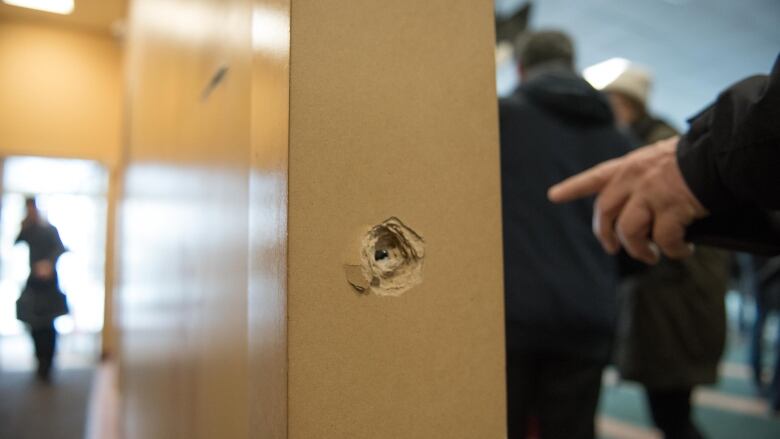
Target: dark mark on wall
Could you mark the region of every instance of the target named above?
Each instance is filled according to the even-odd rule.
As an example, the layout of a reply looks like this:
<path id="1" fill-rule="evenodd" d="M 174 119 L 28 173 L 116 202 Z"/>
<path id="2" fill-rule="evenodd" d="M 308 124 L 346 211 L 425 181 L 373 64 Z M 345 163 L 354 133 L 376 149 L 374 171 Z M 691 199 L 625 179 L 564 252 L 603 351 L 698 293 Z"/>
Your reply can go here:
<path id="1" fill-rule="evenodd" d="M 228 65 L 222 65 L 215 71 L 207 85 L 205 87 L 201 95 L 201 100 L 203 101 L 207 100 L 215 88 L 223 81 L 227 74 L 229 69 Z"/>

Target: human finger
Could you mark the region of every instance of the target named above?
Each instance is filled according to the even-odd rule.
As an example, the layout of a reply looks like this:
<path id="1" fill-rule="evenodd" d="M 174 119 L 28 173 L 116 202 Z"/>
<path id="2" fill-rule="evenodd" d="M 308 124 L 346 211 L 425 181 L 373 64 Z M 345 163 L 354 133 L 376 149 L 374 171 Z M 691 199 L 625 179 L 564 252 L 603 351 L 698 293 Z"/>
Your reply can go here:
<path id="1" fill-rule="evenodd" d="M 619 168 L 622 158 L 618 158 L 604 162 L 589 169 L 566 179 L 552 186 L 548 190 L 548 199 L 555 203 L 562 203 L 574 200 L 595 194 L 601 191 L 615 174 Z"/>
<path id="2" fill-rule="evenodd" d="M 601 244 L 605 251 L 611 254 L 616 254 L 620 247 L 620 243 L 614 229 L 616 219 L 619 213 L 619 209 L 613 208 L 605 208 L 601 207 L 600 196 L 594 204 L 592 223 L 592 231 Z"/>
<path id="3" fill-rule="evenodd" d="M 689 243 L 685 242 L 685 229 L 690 220 L 686 219 L 684 215 L 674 211 L 668 211 L 660 214 L 655 218 L 652 235 L 652 239 L 658 246 L 661 252 L 670 258 L 675 259 L 682 259 L 690 256 L 693 252 L 693 245 Z"/>
<path id="4" fill-rule="evenodd" d="M 630 198 L 625 204 L 616 222 L 615 229 L 620 242 L 627 252 L 632 257 L 651 265 L 657 263 L 659 259 L 658 249 L 654 246 L 650 239 L 650 234 L 653 223 L 653 212 L 643 199 L 635 196 Z"/>
<path id="5" fill-rule="evenodd" d="M 592 225 L 594 233 L 608 253 L 615 254 L 620 248 L 620 242 L 615 230 L 615 223 L 630 196 L 631 190 L 633 185 L 631 173 L 615 176 L 603 189 L 597 198 L 594 204 L 593 221 Z"/>

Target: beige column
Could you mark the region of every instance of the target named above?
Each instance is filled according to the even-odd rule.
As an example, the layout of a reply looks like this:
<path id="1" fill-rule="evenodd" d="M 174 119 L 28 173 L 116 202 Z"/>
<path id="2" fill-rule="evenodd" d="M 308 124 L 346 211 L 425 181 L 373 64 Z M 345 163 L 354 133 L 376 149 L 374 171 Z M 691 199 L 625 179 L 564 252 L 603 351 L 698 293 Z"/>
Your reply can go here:
<path id="1" fill-rule="evenodd" d="M 499 163 L 493 53 L 493 8 L 490 2 L 439 0 L 337 0 L 321 1 L 285 0 L 177 1 L 137 0 L 133 6 L 128 47 L 129 145 L 119 242 L 122 279 L 120 287 L 125 432 L 128 438 L 278 438 L 313 439 L 505 438 L 505 416 Z"/>

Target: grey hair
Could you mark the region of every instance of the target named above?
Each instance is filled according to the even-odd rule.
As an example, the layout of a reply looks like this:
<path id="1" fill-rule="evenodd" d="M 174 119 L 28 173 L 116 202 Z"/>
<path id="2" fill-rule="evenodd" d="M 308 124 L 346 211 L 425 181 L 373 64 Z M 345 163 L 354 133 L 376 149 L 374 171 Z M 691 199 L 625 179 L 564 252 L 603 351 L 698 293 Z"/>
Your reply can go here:
<path id="1" fill-rule="evenodd" d="M 516 59 L 524 69 L 529 70 L 548 64 L 555 64 L 564 66 L 574 70 L 575 52 L 574 45 L 572 40 L 566 33 L 556 30 L 541 30 L 521 34 L 514 42 L 514 54 Z"/>

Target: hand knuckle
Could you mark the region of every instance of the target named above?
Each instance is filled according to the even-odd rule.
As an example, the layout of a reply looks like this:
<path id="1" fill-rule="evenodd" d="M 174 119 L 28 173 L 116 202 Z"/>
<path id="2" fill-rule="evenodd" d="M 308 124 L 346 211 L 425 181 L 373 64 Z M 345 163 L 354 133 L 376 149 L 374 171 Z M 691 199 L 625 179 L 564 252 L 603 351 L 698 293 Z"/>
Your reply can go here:
<path id="1" fill-rule="evenodd" d="M 617 228 L 622 236 L 628 241 L 632 241 L 641 238 L 643 234 L 642 232 L 642 228 L 636 224 L 625 220 L 620 220 L 617 225 Z"/>

